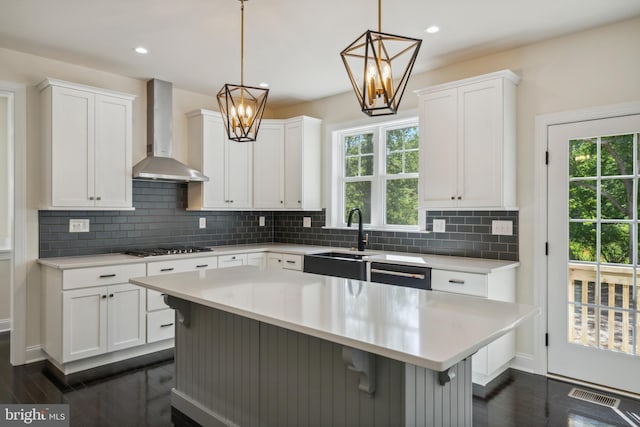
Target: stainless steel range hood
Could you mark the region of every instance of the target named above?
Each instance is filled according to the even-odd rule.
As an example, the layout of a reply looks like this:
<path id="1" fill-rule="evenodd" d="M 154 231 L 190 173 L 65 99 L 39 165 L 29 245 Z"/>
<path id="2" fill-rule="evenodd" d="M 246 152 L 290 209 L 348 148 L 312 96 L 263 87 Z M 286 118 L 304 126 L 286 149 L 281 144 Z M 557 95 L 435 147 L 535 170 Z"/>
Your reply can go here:
<path id="1" fill-rule="evenodd" d="M 173 130 L 172 103 L 172 86 L 170 82 L 154 79 L 147 81 L 147 157 L 133 167 L 133 179 L 188 182 L 193 181 L 209 181 L 209 178 L 198 171 L 172 158 Z"/>

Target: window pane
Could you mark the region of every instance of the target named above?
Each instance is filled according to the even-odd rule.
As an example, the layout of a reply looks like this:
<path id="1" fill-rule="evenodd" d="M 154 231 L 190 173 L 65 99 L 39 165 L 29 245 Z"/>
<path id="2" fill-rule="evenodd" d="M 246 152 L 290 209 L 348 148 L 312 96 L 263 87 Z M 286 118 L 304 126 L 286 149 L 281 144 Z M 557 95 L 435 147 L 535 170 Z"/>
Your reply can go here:
<path id="1" fill-rule="evenodd" d="M 614 223 L 612 224 L 601 224 L 601 258 L 600 262 L 606 263 L 625 264 L 629 264 L 632 257 L 632 248 L 630 244 L 630 229 L 629 224 L 623 223 Z"/>
<path id="2" fill-rule="evenodd" d="M 569 177 L 595 177 L 597 173 L 597 146 L 595 137 L 590 139 L 569 140 Z"/>
<path id="3" fill-rule="evenodd" d="M 569 225 L 569 259 L 579 261 L 587 261 L 596 262 L 596 227 L 594 223 L 581 223 L 571 222 Z"/>
<path id="4" fill-rule="evenodd" d="M 597 215 L 597 181 L 593 180 L 583 180 L 579 181 L 574 181 L 570 182 L 569 195 L 569 217 L 572 219 L 596 219 Z"/>
<path id="5" fill-rule="evenodd" d="M 403 150 L 403 135 L 404 137 L 403 129 L 395 129 L 386 132 L 386 145 L 387 153 L 394 151 L 399 151 Z"/>
<path id="6" fill-rule="evenodd" d="M 386 223 L 396 225 L 417 225 L 418 221 L 418 179 L 396 179 L 387 181 L 386 198 Z"/>
<path id="7" fill-rule="evenodd" d="M 419 173 L 419 151 L 409 151 L 405 153 L 405 173 Z"/>
<path id="8" fill-rule="evenodd" d="M 345 176 L 349 177 L 353 177 L 358 176 L 359 168 L 359 157 L 347 157 L 345 160 Z"/>
<path id="9" fill-rule="evenodd" d="M 622 175 L 633 175 L 633 134 L 628 135 L 622 135 L 603 137 L 601 139 L 601 176 Z"/>
<path id="10" fill-rule="evenodd" d="M 374 166 L 373 157 L 372 155 L 368 155 L 366 156 L 362 156 L 361 159 L 361 163 L 360 176 L 371 176 L 374 174 L 373 170 Z"/>
<path id="11" fill-rule="evenodd" d="M 411 127 L 405 129 L 405 149 L 418 149 L 419 145 L 419 138 L 418 127 Z"/>
<path id="12" fill-rule="evenodd" d="M 357 136 L 349 136 L 345 138 L 345 153 L 348 155 L 358 155 L 359 153 L 359 149 L 361 136 L 359 135 Z"/>
<path id="13" fill-rule="evenodd" d="M 357 207 L 361 209 L 363 216 L 363 223 L 371 223 L 371 181 L 360 181 L 358 182 L 353 182 L 345 183 L 345 196 L 344 205 L 345 209 L 344 216 L 344 222 L 347 222 L 349 212 L 352 208 Z"/>
<path id="14" fill-rule="evenodd" d="M 403 156 L 402 151 L 398 153 L 388 154 L 387 157 L 387 174 L 398 174 L 403 172 Z"/>
<path id="15" fill-rule="evenodd" d="M 633 179 L 603 179 L 601 182 L 601 219 L 632 219 L 633 214 L 632 207 L 629 202 L 632 202 L 633 190 Z"/>
<path id="16" fill-rule="evenodd" d="M 373 134 L 372 133 L 363 135 L 363 138 L 361 142 L 361 153 L 364 154 L 371 154 L 374 152 L 373 143 Z"/>

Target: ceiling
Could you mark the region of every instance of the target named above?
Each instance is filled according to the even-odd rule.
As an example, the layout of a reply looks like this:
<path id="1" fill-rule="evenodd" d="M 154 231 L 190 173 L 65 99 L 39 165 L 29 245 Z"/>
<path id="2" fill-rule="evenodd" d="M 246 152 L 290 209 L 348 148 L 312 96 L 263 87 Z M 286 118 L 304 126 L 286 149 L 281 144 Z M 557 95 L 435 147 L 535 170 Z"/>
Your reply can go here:
<path id="1" fill-rule="evenodd" d="M 152 77 L 170 81 L 178 88 L 213 95 L 226 83 L 240 84 L 240 1 L 233 0 L 0 0 L 0 47 L 16 50 L 145 80 Z M 382 32 L 424 39 L 413 73 L 442 66 L 453 62 L 640 15 L 640 0 L 384 0 L 382 6 Z M 368 29 L 377 30 L 377 2 L 373 0 L 248 0 L 245 5 L 245 84 L 254 86 L 266 81 L 270 84 L 269 103 L 271 108 L 319 98 L 350 90 L 350 86 L 339 52 Z M 424 32 L 429 25 L 437 25 L 442 30 L 433 36 Z M 150 51 L 147 55 L 136 54 L 132 49 L 142 45 Z"/>

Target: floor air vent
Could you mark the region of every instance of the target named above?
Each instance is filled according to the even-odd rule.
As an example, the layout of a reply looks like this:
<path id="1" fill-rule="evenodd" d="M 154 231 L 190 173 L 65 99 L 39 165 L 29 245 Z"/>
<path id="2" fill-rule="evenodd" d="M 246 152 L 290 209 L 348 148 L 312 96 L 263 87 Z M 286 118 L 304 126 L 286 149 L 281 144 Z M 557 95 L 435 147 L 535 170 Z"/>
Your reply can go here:
<path id="1" fill-rule="evenodd" d="M 620 403 L 620 399 L 615 398 L 601 394 L 589 391 L 576 388 L 572 388 L 568 396 L 573 398 L 607 407 L 614 408 L 618 408 Z"/>

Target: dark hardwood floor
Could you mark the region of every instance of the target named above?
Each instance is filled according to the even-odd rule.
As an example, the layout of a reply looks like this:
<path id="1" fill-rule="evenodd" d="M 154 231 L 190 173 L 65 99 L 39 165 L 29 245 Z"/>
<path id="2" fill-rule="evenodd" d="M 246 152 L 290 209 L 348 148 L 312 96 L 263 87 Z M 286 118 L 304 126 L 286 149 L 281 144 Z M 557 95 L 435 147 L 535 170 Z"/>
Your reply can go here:
<path id="1" fill-rule="evenodd" d="M 44 363 L 37 363 L 19 367 L 12 367 L 9 362 L 9 334 L 0 334 L 0 403 L 69 403 L 71 415 L 71 426 L 85 427 L 94 426 L 108 427 L 149 426 L 159 427 L 172 425 L 170 391 L 173 384 L 174 366 L 172 361 L 156 363 L 104 378 L 81 382 L 72 386 L 64 385 L 43 372 Z M 484 390 L 485 397 L 476 396 L 473 403 L 474 427 L 514 427 L 563 426 L 571 427 L 640 426 L 640 411 L 640 401 L 618 396 L 622 400 L 618 411 L 631 421 L 626 421 L 613 409 L 567 397 L 573 385 L 541 376 L 510 370 Z M 177 424 L 186 425 L 179 417 Z"/>

